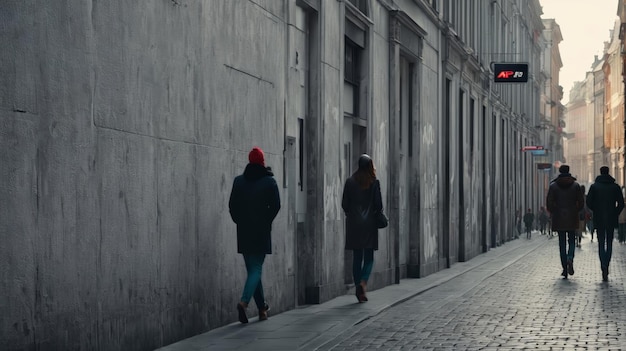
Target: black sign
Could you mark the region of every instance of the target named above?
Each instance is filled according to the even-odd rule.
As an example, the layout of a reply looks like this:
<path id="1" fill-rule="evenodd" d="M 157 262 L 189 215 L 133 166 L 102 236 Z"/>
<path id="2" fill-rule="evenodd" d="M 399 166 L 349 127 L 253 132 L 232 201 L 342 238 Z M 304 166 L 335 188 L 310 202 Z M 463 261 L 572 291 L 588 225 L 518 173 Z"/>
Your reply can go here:
<path id="1" fill-rule="evenodd" d="M 553 168 L 551 163 L 537 163 L 537 168 L 540 170 L 545 170 Z"/>
<path id="2" fill-rule="evenodd" d="M 494 82 L 505 83 L 521 82 L 522 83 L 528 81 L 528 63 L 494 63 Z"/>

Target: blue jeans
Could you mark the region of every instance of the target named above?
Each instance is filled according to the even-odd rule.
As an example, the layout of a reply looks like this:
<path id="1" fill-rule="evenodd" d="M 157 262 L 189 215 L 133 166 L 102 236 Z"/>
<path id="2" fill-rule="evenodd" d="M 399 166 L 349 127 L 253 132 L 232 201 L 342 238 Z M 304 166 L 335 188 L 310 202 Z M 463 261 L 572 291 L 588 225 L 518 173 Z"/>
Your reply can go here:
<path id="1" fill-rule="evenodd" d="M 599 252 L 600 263 L 603 268 L 608 267 L 611 259 L 612 251 L 612 245 L 614 237 L 614 227 L 603 227 L 597 226 L 597 233 Z"/>
<path id="2" fill-rule="evenodd" d="M 575 249 L 576 241 L 576 233 L 575 229 L 570 231 L 558 231 L 559 239 L 559 246 L 561 263 L 564 270 L 567 268 L 567 264 L 568 260 L 573 261 Z M 566 234 L 567 236 L 567 244 L 566 241 Z M 569 244 L 569 247 L 566 245 Z"/>
<path id="3" fill-rule="evenodd" d="M 367 282 L 371 273 L 373 266 L 373 261 L 374 249 L 354 249 L 353 252 L 353 277 L 355 285 L 359 285 L 361 281 Z"/>
<path id="4" fill-rule="evenodd" d="M 241 301 L 248 304 L 253 296 L 258 309 L 262 309 L 265 305 L 265 301 L 261 279 L 263 262 L 264 264 L 265 254 L 243 254 L 247 272 L 247 277 L 243 291 Z"/>

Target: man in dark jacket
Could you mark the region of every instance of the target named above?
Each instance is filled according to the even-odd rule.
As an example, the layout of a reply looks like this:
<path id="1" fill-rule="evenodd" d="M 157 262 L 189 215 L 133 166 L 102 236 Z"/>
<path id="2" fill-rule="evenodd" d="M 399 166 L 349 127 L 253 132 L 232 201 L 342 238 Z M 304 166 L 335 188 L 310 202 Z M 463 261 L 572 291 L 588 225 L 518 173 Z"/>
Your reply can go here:
<path id="1" fill-rule="evenodd" d="M 594 225 L 597 230 L 597 234 L 599 249 L 599 257 L 601 265 L 603 281 L 608 281 L 609 267 L 612 251 L 612 245 L 614 234 L 614 230 L 618 223 L 618 217 L 624 206 L 624 199 L 619 185 L 615 184 L 615 179 L 609 175 L 609 168 L 605 166 L 600 168 L 600 175 L 596 177 L 594 184 L 591 185 L 587 197 L 588 207 L 593 211 L 594 221 Z"/>
<path id="2" fill-rule="evenodd" d="M 559 238 L 559 246 L 561 262 L 563 270 L 562 275 L 566 280 L 568 274 L 573 276 L 574 272 L 573 264 L 576 236 L 576 231 L 579 226 L 579 211 L 584 207 L 584 198 L 580 186 L 569 172 L 569 166 L 563 164 L 559 169 L 560 174 L 550 186 L 548 192 L 546 202 L 546 206 L 552 217 L 552 230 L 558 232 Z"/>
<path id="3" fill-rule="evenodd" d="M 234 180 L 229 202 L 230 216 L 237 226 L 237 239 L 238 253 L 243 254 L 247 272 L 247 277 L 241 299 L 237 306 L 239 320 L 242 324 L 248 322 L 245 310 L 253 296 L 259 311 L 259 320 L 266 320 L 269 308 L 265 301 L 261 280 L 262 268 L 266 254 L 272 254 L 271 235 L 271 229 L 272 223 L 280 208 L 280 199 L 277 184 L 270 169 L 265 167 L 264 153 L 260 148 L 256 147 L 249 152 L 249 162 L 242 175 L 237 176 Z"/>

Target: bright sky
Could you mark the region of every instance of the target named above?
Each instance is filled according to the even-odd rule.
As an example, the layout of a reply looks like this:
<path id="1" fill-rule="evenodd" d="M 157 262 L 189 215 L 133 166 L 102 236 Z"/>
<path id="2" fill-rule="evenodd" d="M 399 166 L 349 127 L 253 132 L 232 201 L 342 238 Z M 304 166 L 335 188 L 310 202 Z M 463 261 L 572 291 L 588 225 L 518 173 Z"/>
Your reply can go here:
<path id="1" fill-rule="evenodd" d="M 610 30 L 613 29 L 619 0 L 540 0 L 543 10 L 542 18 L 554 18 L 560 27 L 563 39 L 559 46 L 563 66 L 560 72 L 560 84 L 564 89 L 563 105 L 568 102 L 570 90 L 574 82 L 584 80 L 586 72 L 590 70 L 595 55 L 601 56 L 605 42 L 610 40 Z"/>

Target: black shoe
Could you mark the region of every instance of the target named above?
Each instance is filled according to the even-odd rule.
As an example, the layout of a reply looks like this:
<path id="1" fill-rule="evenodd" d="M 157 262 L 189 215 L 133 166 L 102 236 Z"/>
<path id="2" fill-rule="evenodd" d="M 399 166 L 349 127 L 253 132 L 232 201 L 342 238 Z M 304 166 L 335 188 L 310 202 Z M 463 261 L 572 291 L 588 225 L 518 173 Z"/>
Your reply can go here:
<path id="1" fill-rule="evenodd" d="M 604 281 L 608 281 L 608 268 L 606 267 L 601 267 L 602 271 L 602 280 Z"/>
<path id="2" fill-rule="evenodd" d="M 570 275 L 574 275 L 573 261 L 572 260 L 568 260 L 567 265 L 567 273 Z"/>
<path id="3" fill-rule="evenodd" d="M 249 322 L 245 311 L 245 307 L 243 306 L 241 302 L 237 304 L 238 316 L 239 321 L 244 324 Z"/>
<path id="4" fill-rule="evenodd" d="M 561 275 L 565 278 L 563 279 L 567 279 L 567 270 L 565 269 L 564 268 Z"/>

